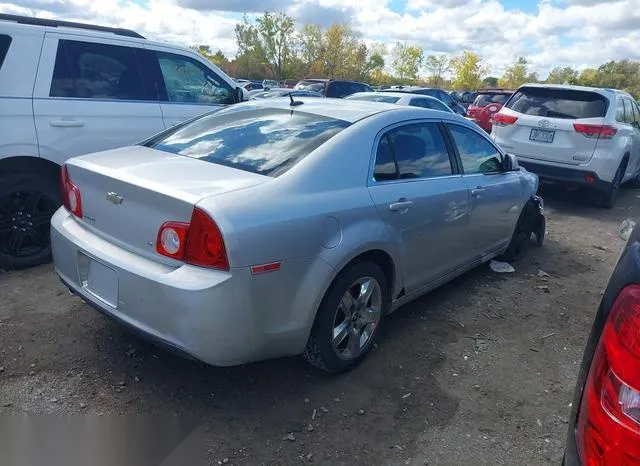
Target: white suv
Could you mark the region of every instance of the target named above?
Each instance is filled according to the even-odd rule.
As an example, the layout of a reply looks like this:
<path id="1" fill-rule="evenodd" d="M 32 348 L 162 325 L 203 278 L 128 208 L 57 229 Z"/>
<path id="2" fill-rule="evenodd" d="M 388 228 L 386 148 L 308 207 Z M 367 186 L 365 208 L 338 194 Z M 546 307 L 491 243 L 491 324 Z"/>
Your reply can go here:
<path id="1" fill-rule="evenodd" d="M 619 90 L 562 85 L 527 84 L 520 87 L 493 118 L 492 138 L 507 152 L 516 156 L 520 165 L 537 174 L 542 182 L 549 181 L 590 188 L 594 201 L 604 207 L 613 207 L 621 184 L 628 181 L 640 188 L 640 112 L 633 98 L 628 94 Z"/>
<path id="2" fill-rule="evenodd" d="M 59 188 L 59 166 L 69 157 L 135 143 L 176 124 L 218 107 L 249 98 L 235 81 L 196 52 L 189 49 L 147 40 L 134 31 L 59 21 L 0 14 L 0 269 L 24 268 L 49 260 L 49 218 L 60 203 Z"/>

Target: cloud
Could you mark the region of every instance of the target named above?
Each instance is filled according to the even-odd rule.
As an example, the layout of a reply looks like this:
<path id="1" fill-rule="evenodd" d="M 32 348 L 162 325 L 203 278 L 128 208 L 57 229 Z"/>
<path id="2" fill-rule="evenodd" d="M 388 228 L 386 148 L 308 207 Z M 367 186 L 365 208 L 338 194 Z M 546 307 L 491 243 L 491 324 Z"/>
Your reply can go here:
<path id="1" fill-rule="evenodd" d="M 238 12 L 253 12 L 260 13 L 266 11 L 284 11 L 290 3 L 288 0 L 177 0 L 178 4 L 186 8 L 190 8 L 201 11 L 215 11 Z"/>
<path id="2" fill-rule="evenodd" d="M 317 24 L 323 27 L 327 27 L 335 23 L 352 23 L 354 16 L 354 10 L 348 7 L 344 8 L 329 6 L 325 6 L 315 2 L 299 2 L 292 5 L 287 11 L 296 21 L 299 25 L 312 23 Z"/>

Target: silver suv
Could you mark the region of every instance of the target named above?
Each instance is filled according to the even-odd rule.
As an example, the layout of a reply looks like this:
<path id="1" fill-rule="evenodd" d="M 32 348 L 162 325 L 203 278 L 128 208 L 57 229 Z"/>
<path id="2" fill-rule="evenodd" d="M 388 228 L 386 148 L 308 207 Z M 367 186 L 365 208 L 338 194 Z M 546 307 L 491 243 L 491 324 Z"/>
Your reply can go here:
<path id="1" fill-rule="evenodd" d="M 520 165 L 537 174 L 541 181 L 549 181 L 590 188 L 595 203 L 606 208 L 614 207 L 621 183 L 629 182 L 640 188 L 640 112 L 635 101 L 628 93 L 617 90 L 563 85 L 527 84 L 520 87 L 493 118 L 492 138 L 507 152 L 517 156 Z"/>

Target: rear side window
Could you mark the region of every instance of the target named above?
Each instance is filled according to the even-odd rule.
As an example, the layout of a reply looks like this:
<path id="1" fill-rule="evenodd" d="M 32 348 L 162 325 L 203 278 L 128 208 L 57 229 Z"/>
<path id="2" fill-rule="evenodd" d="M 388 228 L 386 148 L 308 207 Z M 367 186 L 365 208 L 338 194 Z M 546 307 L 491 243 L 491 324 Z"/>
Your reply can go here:
<path id="1" fill-rule="evenodd" d="M 617 102 L 616 107 L 616 121 L 621 122 L 625 122 L 625 107 L 622 98 L 618 98 L 616 102 Z"/>
<path id="2" fill-rule="evenodd" d="M 8 52 L 12 39 L 10 36 L 0 34 L 0 70 L 2 67 L 2 65 Z"/>
<path id="3" fill-rule="evenodd" d="M 277 177 L 290 169 L 314 150 L 347 127 L 349 123 L 345 121 L 311 114 L 280 109 L 271 109 L 239 107 L 228 107 L 222 110 L 208 114 L 146 143 L 148 147 L 213 163 L 273 177 Z"/>
<path id="4" fill-rule="evenodd" d="M 576 119 L 604 117 L 606 113 L 608 102 L 604 96 L 594 92 L 569 89 L 549 88 L 523 87 L 518 90 L 508 102 L 506 106 L 514 111 L 528 115 L 553 118 L 568 119 Z"/>
<path id="5" fill-rule="evenodd" d="M 398 178 L 403 179 L 426 178 L 451 175 L 452 169 L 449 154 L 441 131 L 436 123 L 418 123 L 408 125 L 389 131 L 381 140 L 378 147 L 374 175 L 377 181 Z M 395 172 L 391 172 L 395 167 Z"/>
<path id="6" fill-rule="evenodd" d="M 50 93 L 54 97 L 66 97 L 100 99 L 145 100 L 145 96 L 135 50 L 135 48 L 95 43 L 66 40 L 59 41 Z"/>

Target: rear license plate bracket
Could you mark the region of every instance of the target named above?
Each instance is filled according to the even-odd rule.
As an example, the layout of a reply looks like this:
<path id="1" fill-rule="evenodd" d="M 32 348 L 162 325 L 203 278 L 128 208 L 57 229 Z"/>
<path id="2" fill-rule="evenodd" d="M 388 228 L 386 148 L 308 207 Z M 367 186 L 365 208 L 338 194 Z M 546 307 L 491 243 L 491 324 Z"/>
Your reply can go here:
<path id="1" fill-rule="evenodd" d="M 93 296 L 114 309 L 117 308 L 118 298 L 118 276 L 116 271 L 86 254 L 78 252 L 78 267 L 81 284 L 84 290 Z"/>
<path id="2" fill-rule="evenodd" d="M 532 128 L 530 133 L 529 140 L 537 142 L 548 143 L 553 143 L 554 138 L 555 134 L 555 131 L 535 128 Z"/>

